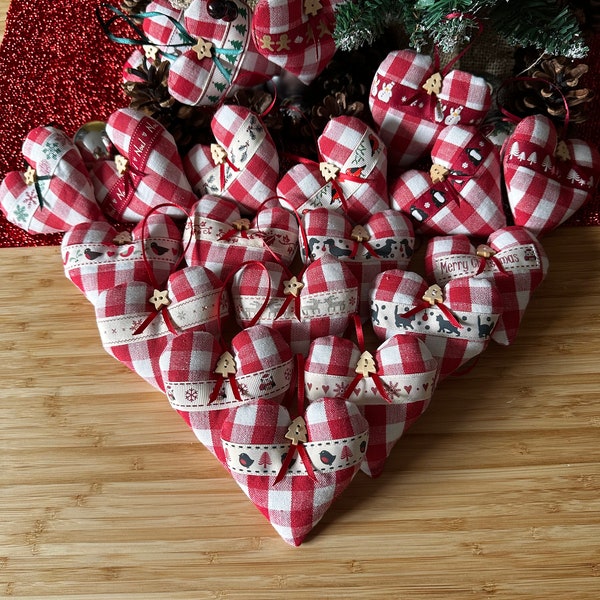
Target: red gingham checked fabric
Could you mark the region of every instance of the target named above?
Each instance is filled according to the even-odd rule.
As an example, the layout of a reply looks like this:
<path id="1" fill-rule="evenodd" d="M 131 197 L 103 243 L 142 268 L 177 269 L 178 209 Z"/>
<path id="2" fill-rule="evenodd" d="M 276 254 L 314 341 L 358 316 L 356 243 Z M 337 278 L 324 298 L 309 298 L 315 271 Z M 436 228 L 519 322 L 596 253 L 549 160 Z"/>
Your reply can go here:
<path id="1" fill-rule="evenodd" d="M 188 331 L 170 339 L 160 358 L 160 363 L 166 394 L 172 407 L 184 418 L 200 441 L 221 463 L 226 464 L 220 436 L 221 428 L 229 410 L 251 400 L 261 398 L 280 403 L 288 392 L 294 367 L 292 355 L 288 345 L 276 331 L 258 324 L 235 335 L 228 350 L 232 355 L 235 367 L 234 378 L 240 395 L 237 399 L 228 377 L 221 381 L 215 371 L 226 347 L 208 332 Z M 211 403 L 211 396 L 218 385 L 218 396 Z"/>
<path id="2" fill-rule="evenodd" d="M 280 180 L 277 187 L 277 195 L 285 199 L 281 203 L 287 208 L 293 209 L 302 214 L 319 206 L 346 213 L 351 220 L 360 224 L 375 213 L 389 208 L 389 198 L 387 188 L 387 150 L 378 135 L 358 118 L 342 116 L 331 119 L 318 139 L 319 154 L 321 163 L 326 163 L 339 170 L 333 181 L 326 181 L 320 169 L 320 164 L 302 162 L 292 167 Z"/>
<path id="3" fill-rule="evenodd" d="M 235 201 L 240 204 L 245 213 L 253 213 L 259 209 L 265 201 L 275 196 L 277 183 L 279 176 L 279 158 L 273 139 L 257 114 L 242 106 L 224 105 L 215 112 L 211 123 L 211 127 L 218 147 L 199 145 L 194 146 L 184 159 L 184 168 L 194 190 L 200 197 L 207 194 L 218 196 Z M 213 149 L 225 155 L 217 160 L 213 154 Z"/>
<path id="4" fill-rule="evenodd" d="M 592 197 L 600 179 L 600 154 L 594 145 L 579 139 L 559 140 L 555 126 L 549 118 L 543 115 L 534 115 L 521 120 L 505 143 L 503 160 L 504 174 L 508 198 L 515 224 L 525 227 L 538 237 L 555 228 L 570 217 Z"/>
<path id="5" fill-rule="evenodd" d="M 443 287 L 453 279 L 478 275 L 494 281 L 503 299 L 503 311 L 492 333 L 492 339 L 498 343 L 505 345 L 511 344 L 516 337 L 520 323 L 530 299 L 536 289 L 542 282 L 547 274 L 549 263 L 548 258 L 541 244 L 535 236 L 522 227 L 512 226 L 494 232 L 488 239 L 485 245 L 476 248 L 466 236 L 447 236 L 433 238 L 428 244 L 425 259 L 426 276 L 430 281 L 434 281 Z"/>
<path id="6" fill-rule="evenodd" d="M 169 91 L 174 98 L 185 104 L 214 106 L 241 87 L 250 87 L 268 80 L 279 71 L 278 67 L 259 54 L 250 35 L 251 17 L 248 6 L 239 0 L 231 0 L 237 7 L 237 17 L 230 22 L 211 18 L 207 11 L 207 2 L 203 0 L 194 0 L 184 12 L 184 26 L 187 33 L 187 40 L 178 57 L 173 61 L 169 71 L 168 80 Z M 198 41 L 211 43 L 205 54 L 194 49 Z"/>
<path id="7" fill-rule="evenodd" d="M 37 127 L 29 132 L 22 146 L 24 158 L 30 167 L 31 179 L 26 179 L 26 173 L 14 171 L 8 173 L 0 186 L 0 209 L 8 221 L 32 234 L 64 232 L 75 225 L 101 219 L 102 214 L 95 200 L 94 192 L 86 167 L 79 151 L 71 140 L 59 129 L 52 127 Z"/>
<path id="8" fill-rule="evenodd" d="M 393 209 L 389 209 L 376 213 L 363 223 L 362 228 L 356 228 L 343 214 L 323 208 L 318 208 L 306 213 L 303 218 L 303 224 L 308 244 L 309 258 L 302 251 L 302 257 L 305 264 L 310 260 L 315 260 L 326 254 L 330 254 L 346 264 L 356 278 L 360 286 L 360 300 L 359 313 L 363 319 L 368 318 L 370 309 L 369 292 L 371 284 L 377 275 L 383 271 L 395 268 L 407 269 L 413 254 L 415 239 L 412 223 L 408 217 Z"/>
<path id="9" fill-rule="evenodd" d="M 413 336 L 395 335 L 381 344 L 372 355 L 375 374 L 362 377 L 353 389 L 352 385 L 357 375 L 356 369 L 361 358 L 359 347 L 349 339 L 331 336 L 319 338 L 312 343 L 305 365 L 305 397 L 310 401 L 329 395 L 346 399 L 356 404 L 369 423 L 369 442 L 361 470 L 372 477 L 378 477 L 383 471 L 385 462 L 393 447 L 405 432 L 427 408 L 436 385 L 438 365 L 424 343 Z M 378 377 L 386 392 L 387 399 L 381 393 L 373 377 Z"/>
<path id="10" fill-rule="evenodd" d="M 425 235 L 446 234 L 464 234 L 483 238 L 507 224 L 502 205 L 501 176 L 501 165 L 499 153 L 495 146 L 474 128 L 452 125 L 442 129 L 432 148 L 431 159 L 433 163 L 432 172 L 428 173 L 412 169 L 404 173 L 390 185 L 390 192 L 393 207 L 411 216 L 418 232 Z M 442 181 L 433 181 L 433 169 L 442 168 Z"/>
<path id="11" fill-rule="evenodd" d="M 456 279 L 448 282 L 443 291 L 443 309 L 440 304 L 429 305 L 423 297 L 428 290 L 428 285 L 418 273 L 390 269 L 376 278 L 371 294 L 372 308 L 372 323 L 375 334 L 382 339 L 398 334 L 420 336 L 438 362 L 440 379 L 444 378 L 485 350 L 489 342 L 492 331 L 502 312 L 502 298 L 494 283 L 488 279 L 476 277 Z M 415 309 L 419 309 L 412 314 L 407 314 Z"/>
<path id="12" fill-rule="evenodd" d="M 152 385 L 164 392 L 164 385 L 159 360 L 169 338 L 188 329 L 207 331 L 214 335 L 218 333 L 218 322 L 228 314 L 228 307 L 224 296 L 219 307 L 220 292 L 223 286 L 220 280 L 211 272 L 200 267 L 187 267 L 176 272 L 170 276 L 165 290 L 157 290 L 147 283 L 134 281 L 117 286 L 100 294 L 95 303 L 97 324 L 104 349 L 109 353 Z M 156 305 L 151 299 L 166 291 L 167 305 Z"/>
<path id="13" fill-rule="evenodd" d="M 329 255 L 325 256 L 309 265 L 301 276 L 296 277 L 277 263 L 271 263 L 264 266 L 254 263 L 243 266 L 233 278 L 231 291 L 236 318 L 241 327 L 247 327 L 254 321 L 272 327 L 281 333 L 289 344 L 293 353 L 306 355 L 312 340 L 323 335 L 342 335 L 352 315 L 356 313 L 358 306 L 358 285 L 356 279 L 345 264 Z M 302 286 L 295 297 L 291 289 L 295 280 Z"/>
<path id="14" fill-rule="evenodd" d="M 325 398 L 309 405 L 303 416 L 306 425 L 308 442 L 300 443 L 307 453 L 314 472 L 315 480 L 309 476 L 302 457 L 285 436 L 292 421 L 286 408 L 275 403 L 262 400 L 251 402 L 231 411 L 223 426 L 221 434 L 231 475 L 248 497 L 268 520 L 283 540 L 297 547 L 321 519 L 333 502 L 349 485 L 359 469 L 368 442 L 368 424 L 355 405 L 333 398 Z M 281 480 L 274 483 L 282 464 L 282 455 L 296 451 L 295 461 Z"/>
<path id="15" fill-rule="evenodd" d="M 408 167 L 424 156 L 431 147 L 443 127 L 453 124 L 479 125 L 485 117 L 491 105 L 491 94 L 489 86 L 483 78 L 458 70 L 452 70 L 443 76 L 441 91 L 438 95 L 428 95 L 423 86 L 436 71 L 432 57 L 409 50 L 392 51 L 382 62 L 374 78 L 370 92 L 369 101 L 372 115 L 379 128 L 379 134 L 388 148 L 391 167 Z"/>
<path id="16" fill-rule="evenodd" d="M 99 293 L 133 280 L 142 281 L 155 281 L 160 284 L 164 284 L 170 275 L 177 267 L 182 258 L 181 234 L 176 224 L 170 217 L 156 213 L 149 216 L 145 225 L 139 224 L 132 230 L 131 235 L 124 233 L 118 233 L 114 227 L 105 221 L 79 224 L 64 234 L 61 245 L 61 251 L 65 274 L 83 293 L 90 302 L 94 303 Z M 149 270 L 152 275 L 150 280 Z"/>
<path id="17" fill-rule="evenodd" d="M 309 84 L 326 67 L 336 50 L 333 34 L 335 19 L 333 3 L 329 0 L 260 0 L 254 8 L 252 22 L 252 33 L 257 50 L 270 61 L 276 64 L 284 70 L 293 74 L 304 84 Z"/>
<path id="18" fill-rule="evenodd" d="M 186 40 L 179 30 L 174 26 L 173 21 L 178 22 L 183 24 L 184 18 L 184 10 L 175 8 L 168 0 L 157 0 L 149 3 L 144 12 L 147 13 L 159 13 L 150 18 L 141 19 L 141 27 L 151 44 L 168 54 L 176 54 L 185 47 Z"/>
<path id="19" fill-rule="evenodd" d="M 142 112 L 127 108 L 114 112 L 108 119 L 106 130 L 108 136 L 121 156 L 126 158 L 128 163 L 124 174 L 120 174 L 114 160 L 98 161 L 92 171 L 92 179 L 98 201 L 106 214 L 118 221 L 138 222 L 142 220 L 151 208 L 164 203 L 174 204 L 188 211 L 197 200 L 185 175 L 179 153 L 172 135 L 157 121 L 147 116 Z M 168 209 L 167 213 L 181 218 L 181 212 L 176 209 Z"/>
<path id="20" fill-rule="evenodd" d="M 183 237 L 186 261 L 190 265 L 199 265 L 207 267 L 224 280 L 245 262 L 256 261 L 263 263 L 272 262 L 280 262 L 289 267 L 296 253 L 298 237 L 298 223 L 295 217 L 277 203 L 273 206 L 264 208 L 258 211 L 254 218 L 243 223 L 237 204 L 221 198 L 206 195 L 196 204 L 185 226 Z"/>

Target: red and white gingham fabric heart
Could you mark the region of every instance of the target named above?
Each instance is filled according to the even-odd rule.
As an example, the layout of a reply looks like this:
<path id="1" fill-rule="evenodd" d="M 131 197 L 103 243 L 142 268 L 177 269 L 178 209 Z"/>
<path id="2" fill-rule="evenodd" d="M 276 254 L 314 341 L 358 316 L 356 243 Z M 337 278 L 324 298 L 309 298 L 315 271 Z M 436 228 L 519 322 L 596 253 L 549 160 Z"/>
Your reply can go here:
<path id="1" fill-rule="evenodd" d="M 172 407 L 184 418 L 202 444 L 225 465 L 225 458 L 221 442 L 221 428 L 229 410 L 258 397 L 280 403 L 288 392 L 294 368 L 294 361 L 288 345 L 277 331 L 258 325 L 247 329 L 234 336 L 229 349 L 234 365 L 232 377 L 220 378 L 215 371 L 224 352 L 223 345 L 211 333 L 198 331 L 185 332 L 170 339 L 160 358 L 160 363 L 166 394 Z M 215 399 L 211 400 L 214 393 L 218 393 Z M 234 387 L 230 378 L 235 380 Z"/>
<path id="2" fill-rule="evenodd" d="M 539 236 L 555 228 L 570 217 L 591 198 L 600 178 L 600 154 L 594 145 L 579 139 L 567 139 L 560 143 L 553 121 L 543 115 L 535 115 L 522 119 L 505 143 L 503 160 L 504 174 L 509 204 L 516 224 L 524 227 Z"/>
<path id="3" fill-rule="evenodd" d="M 59 129 L 47 126 L 35 128 L 29 132 L 22 146 L 22 151 L 29 168 L 25 173 L 14 171 L 8 173 L 0 186 L 0 209 L 9 222 L 32 234 L 63 232 L 76 225 L 102 219 L 102 214 L 96 202 L 93 189 L 85 163 L 79 151 L 72 141 Z"/>
<path id="4" fill-rule="evenodd" d="M 195 145 L 184 159 L 184 168 L 194 190 L 200 197 L 207 194 L 218 196 L 238 202 L 247 214 L 258 210 L 265 201 L 275 196 L 279 172 L 279 159 L 275 144 L 268 131 L 258 116 L 246 107 L 231 105 L 224 105 L 215 112 L 211 124 L 216 143 L 209 146 Z"/>
<path id="5" fill-rule="evenodd" d="M 199 265 L 207 267 L 224 280 L 244 263 L 249 261 L 268 262 L 280 262 L 287 266 L 291 263 L 297 250 L 298 234 L 298 224 L 295 216 L 275 202 L 273 206 L 261 208 L 252 220 L 242 218 L 237 204 L 221 198 L 206 195 L 196 204 L 184 230 L 183 239 L 186 248 L 185 257 L 188 265 Z"/>
<path id="6" fill-rule="evenodd" d="M 414 336 L 396 335 L 382 343 L 372 356 L 374 372 L 366 376 L 356 375 L 362 355 L 358 346 L 349 339 L 331 336 L 319 338 L 312 343 L 305 365 L 305 397 L 310 401 L 329 395 L 346 399 L 356 404 L 369 423 L 369 443 L 361 469 L 371 477 L 378 477 L 383 471 L 385 462 L 394 446 L 404 433 L 421 415 L 427 408 L 436 385 L 438 366 L 425 344 Z"/>
<path id="7" fill-rule="evenodd" d="M 149 42 L 168 55 L 176 55 L 187 42 L 187 38 L 183 32 L 184 10 L 180 8 L 175 8 L 169 0 L 154 0 L 148 4 L 144 12 L 153 16 L 141 19 L 142 30 L 147 37 Z M 181 30 L 174 26 L 174 22 L 181 23 Z"/>
<path id="8" fill-rule="evenodd" d="M 236 319 L 243 328 L 256 322 L 277 329 L 289 343 L 293 353 L 306 355 L 312 340 L 323 335 L 342 335 L 358 306 L 358 284 L 348 267 L 330 255 L 325 255 L 306 268 L 302 276 L 298 278 L 276 262 L 265 265 L 253 263 L 243 266 L 233 278 L 231 292 Z"/>
<path id="9" fill-rule="evenodd" d="M 418 232 L 426 235 L 437 234 L 461 234 L 484 237 L 505 226 L 506 222 L 502 204 L 501 175 L 501 163 L 498 149 L 475 128 L 452 125 L 442 129 L 432 148 L 431 157 L 433 165 L 429 174 L 415 169 L 407 171 L 392 183 L 390 190 L 393 207 L 411 216 Z"/>
<path id="10" fill-rule="evenodd" d="M 353 221 L 361 223 L 375 213 L 389 208 L 389 199 L 387 187 L 387 151 L 378 135 L 358 118 L 343 116 L 331 119 L 318 139 L 320 162 L 303 161 L 293 167 L 282 177 L 277 186 L 277 195 L 285 199 L 283 205 L 302 214 L 317 207 L 323 207 L 345 213 Z"/>
<path id="11" fill-rule="evenodd" d="M 126 160 L 121 174 L 115 161 L 98 161 L 91 172 L 97 199 L 104 212 L 116 221 L 140 222 L 153 207 L 166 203 L 178 206 L 185 210 L 190 209 L 197 199 L 185 175 L 177 146 L 171 134 L 157 121 L 136 110 L 126 108 L 117 110 L 108 119 L 106 130 L 108 136 L 119 153 L 121 158 Z M 175 207 L 166 211 L 173 216 L 182 216 Z"/>
<path id="12" fill-rule="evenodd" d="M 423 298 L 429 291 L 429 286 L 418 273 L 390 269 L 376 278 L 371 294 L 372 306 L 372 323 L 375 334 L 382 339 L 398 334 L 416 335 L 423 339 L 434 357 L 438 360 L 441 379 L 447 376 L 471 359 L 483 352 L 488 345 L 492 331 L 502 312 L 502 299 L 494 283 L 488 279 L 476 277 L 456 279 L 448 282 L 443 291 L 443 301 L 432 305 Z"/>
<path id="13" fill-rule="evenodd" d="M 228 314 L 228 307 L 221 291 L 224 285 L 212 272 L 200 267 L 187 267 L 172 274 L 169 278 L 165 289 L 159 290 L 147 283 L 134 281 L 117 286 L 100 294 L 95 302 L 96 318 L 101 340 L 105 350 L 152 385 L 164 392 L 164 385 L 159 360 L 169 338 L 184 331 L 193 329 L 218 334 L 220 320 Z"/>
<path id="14" fill-rule="evenodd" d="M 119 233 L 114 227 L 105 221 L 79 224 L 64 234 L 61 245 L 61 250 L 65 274 L 83 293 L 90 302 L 94 303 L 99 294 L 116 286 L 133 280 L 147 281 L 150 273 L 154 280 L 160 284 L 164 284 L 171 273 L 175 271 L 181 260 L 182 251 L 181 242 L 181 234 L 177 226 L 170 217 L 160 214 L 150 214 L 144 225 L 138 224 L 130 234 L 123 232 Z"/>
<path id="15" fill-rule="evenodd" d="M 388 148 L 390 162 L 392 166 L 408 167 L 424 156 L 431 147 L 445 125 L 458 124 L 472 126 L 481 124 L 491 106 L 491 89 L 483 78 L 458 70 L 440 73 L 432 57 L 409 50 L 392 51 L 382 62 L 374 78 L 370 93 L 369 102 L 373 118 L 379 127 L 379 134 Z M 428 94 L 423 87 L 436 72 L 442 76 L 441 88 L 438 94 Z"/>
<path id="16" fill-rule="evenodd" d="M 237 17 L 231 21 L 211 18 L 208 12 L 206 0 L 193 0 L 184 13 L 185 47 L 171 65 L 168 77 L 169 91 L 174 98 L 185 104 L 215 106 L 241 87 L 250 87 L 268 80 L 279 71 L 278 67 L 258 53 L 250 32 L 251 24 L 251 13 L 247 4 L 239 0 L 230 0 L 236 5 Z"/>
<path id="17" fill-rule="evenodd" d="M 254 8 L 252 23 L 252 32 L 258 52 L 279 66 L 285 71 L 292 73 L 304 84 L 308 84 L 324 70 L 337 49 L 332 34 L 335 26 L 334 3 L 329 0 L 260 0 Z"/>
<path id="18" fill-rule="evenodd" d="M 433 238 L 428 245 L 425 258 L 426 277 L 431 281 L 436 281 L 442 288 L 450 281 L 457 278 L 478 275 L 494 281 L 503 299 L 503 311 L 491 336 L 495 342 L 505 345 L 512 344 L 517 334 L 520 323 L 530 299 L 536 289 L 543 281 L 548 270 L 549 262 L 543 247 L 534 235 L 522 227 L 512 226 L 497 231 L 488 238 L 487 243 L 476 248 L 466 236 L 447 236 Z"/>
<path id="19" fill-rule="evenodd" d="M 355 227 L 343 214 L 323 208 L 317 208 L 306 213 L 302 219 L 308 245 L 309 258 L 302 253 L 304 262 L 315 260 L 326 254 L 330 254 L 346 264 L 356 278 L 360 286 L 360 303 L 359 312 L 362 318 L 368 318 L 370 309 L 369 289 L 376 276 L 383 271 L 395 268 L 407 269 L 413 254 L 415 239 L 412 223 L 409 218 L 396 210 L 388 209 L 374 214 L 359 227 Z"/>
<path id="20" fill-rule="evenodd" d="M 222 428 L 221 436 L 230 473 L 239 486 L 287 543 L 298 546 L 321 519 L 333 502 L 348 486 L 358 471 L 368 442 L 368 424 L 355 405 L 336 398 L 325 398 L 308 405 L 303 416 L 308 441 L 295 447 L 286 436 L 292 421 L 286 408 L 276 403 L 260 399 L 241 406 L 231 411 Z M 275 482 L 283 464 L 283 456 L 293 451 L 297 453 L 282 480 Z M 312 469 L 314 480 L 308 473 Z"/>

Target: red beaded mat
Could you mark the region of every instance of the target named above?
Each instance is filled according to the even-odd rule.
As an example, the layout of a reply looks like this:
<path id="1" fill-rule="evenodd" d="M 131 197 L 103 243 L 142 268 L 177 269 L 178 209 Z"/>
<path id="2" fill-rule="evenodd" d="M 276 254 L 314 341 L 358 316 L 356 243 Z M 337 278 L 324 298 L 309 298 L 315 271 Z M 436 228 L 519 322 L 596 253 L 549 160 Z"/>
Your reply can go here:
<path id="1" fill-rule="evenodd" d="M 127 46 L 120 46 L 108 40 L 96 20 L 94 12 L 102 0 L 12 0 L 7 17 L 6 30 L 0 53 L 0 180 L 8 171 L 22 168 L 21 145 L 29 130 L 39 125 L 58 123 L 70 136 L 84 123 L 91 120 L 103 120 L 118 107 L 126 105 L 127 101 L 120 87 L 122 67 L 132 49 Z M 0 247 L 43 245 L 54 245 L 60 242 L 60 235 L 45 235 L 31 236 L 9 223 L 0 214 Z M 592 71 L 586 84 L 600 93 L 600 51 L 599 35 L 591 40 L 591 52 L 587 60 Z M 597 196 L 573 218 L 572 223 L 580 225 L 600 225 L 600 202 Z M 596 142 L 600 141 L 600 111 L 595 111 L 583 129 L 580 136 Z"/>

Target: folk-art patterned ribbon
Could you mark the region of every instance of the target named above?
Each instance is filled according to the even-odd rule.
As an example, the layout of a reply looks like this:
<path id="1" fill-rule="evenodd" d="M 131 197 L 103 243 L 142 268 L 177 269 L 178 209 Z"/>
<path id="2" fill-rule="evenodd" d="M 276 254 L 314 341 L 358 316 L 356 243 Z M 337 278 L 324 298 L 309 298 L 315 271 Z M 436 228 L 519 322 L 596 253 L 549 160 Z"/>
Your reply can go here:
<path id="1" fill-rule="evenodd" d="M 40 210 L 43 210 L 48 204 L 44 197 L 44 193 L 40 184 L 40 182 L 47 182 L 51 180 L 53 176 L 51 175 L 44 175 L 42 176 L 38 175 L 34 167 L 25 160 L 25 169 L 24 176 L 26 185 L 33 185 L 38 199 Z"/>
<path id="2" fill-rule="evenodd" d="M 465 181 L 476 178 L 477 174 L 469 174 L 454 170 L 447 169 L 439 164 L 433 164 L 430 170 L 430 177 L 434 185 L 443 187 L 443 191 L 438 193 L 443 194 L 444 191 L 454 200 L 457 206 L 460 206 L 462 198 L 458 189 L 464 185 Z M 431 190 L 434 198 L 438 190 Z M 444 203 L 443 198 L 441 203 Z"/>
<path id="3" fill-rule="evenodd" d="M 227 152 L 223 147 L 216 143 L 212 143 L 210 148 L 211 150 L 211 154 L 215 167 L 219 167 L 219 179 L 220 191 L 224 191 L 227 181 L 227 168 L 229 168 L 235 172 L 239 172 L 240 170 L 230 159 Z"/>
<path id="4" fill-rule="evenodd" d="M 441 311 L 449 322 L 456 328 L 463 328 L 462 324 L 444 303 L 443 292 L 441 288 L 436 284 L 430 286 L 421 299 L 413 308 L 400 315 L 400 318 L 406 319 L 422 311 L 435 306 Z"/>

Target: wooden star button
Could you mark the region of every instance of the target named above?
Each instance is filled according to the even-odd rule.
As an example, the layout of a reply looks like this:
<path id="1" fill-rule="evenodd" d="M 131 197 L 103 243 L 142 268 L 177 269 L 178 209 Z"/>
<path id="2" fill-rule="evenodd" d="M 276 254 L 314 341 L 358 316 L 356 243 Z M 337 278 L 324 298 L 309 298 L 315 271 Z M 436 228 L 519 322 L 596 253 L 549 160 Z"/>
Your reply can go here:
<path id="1" fill-rule="evenodd" d="M 211 58 L 212 54 L 212 50 L 213 44 L 210 42 L 201 38 L 199 38 L 196 44 L 191 48 L 196 52 L 198 59 Z"/>
<path id="2" fill-rule="evenodd" d="M 145 57 L 150 60 L 155 61 L 156 61 L 158 54 L 158 47 L 157 47 L 153 45 L 143 45 L 142 48 L 143 48 Z"/>
<path id="3" fill-rule="evenodd" d="M 440 286 L 436 284 L 434 284 L 427 289 L 422 298 L 424 301 L 429 302 L 432 306 L 437 303 L 443 303 L 443 292 Z"/>
<path id="4" fill-rule="evenodd" d="M 171 303 L 168 297 L 168 290 L 162 291 L 155 289 L 153 295 L 149 300 L 150 303 L 154 305 L 155 309 L 158 310 L 163 306 L 167 306 Z"/>
<path id="5" fill-rule="evenodd" d="M 30 165 L 24 173 L 24 178 L 26 185 L 34 185 L 37 180 L 37 175 L 36 170 L 32 167 Z"/>
<path id="6" fill-rule="evenodd" d="M 297 276 L 294 276 L 289 280 L 284 281 L 284 295 L 292 295 L 295 297 L 297 297 L 304 286 L 304 284 L 295 277 Z"/>
<path id="7" fill-rule="evenodd" d="M 326 182 L 328 182 L 336 178 L 340 170 L 340 168 L 330 163 L 324 162 L 319 163 L 319 168 L 322 175 Z"/>

